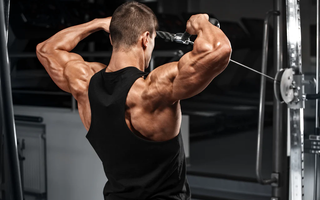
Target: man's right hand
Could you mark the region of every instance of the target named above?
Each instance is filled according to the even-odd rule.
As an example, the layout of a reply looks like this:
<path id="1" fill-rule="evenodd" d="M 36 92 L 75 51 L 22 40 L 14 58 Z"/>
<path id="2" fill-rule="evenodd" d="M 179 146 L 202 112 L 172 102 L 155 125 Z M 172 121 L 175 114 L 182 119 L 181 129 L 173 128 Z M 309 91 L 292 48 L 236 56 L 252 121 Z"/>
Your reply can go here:
<path id="1" fill-rule="evenodd" d="M 187 20 L 186 28 L 186 32 L 187 32 L 192 35 L 198 35 L 199 31 L 203 25 L 200 24 L 209 22 L 209 16 L 206 14 L 198 14 L 196 15 L 192 15 L 188 21 Z"/>

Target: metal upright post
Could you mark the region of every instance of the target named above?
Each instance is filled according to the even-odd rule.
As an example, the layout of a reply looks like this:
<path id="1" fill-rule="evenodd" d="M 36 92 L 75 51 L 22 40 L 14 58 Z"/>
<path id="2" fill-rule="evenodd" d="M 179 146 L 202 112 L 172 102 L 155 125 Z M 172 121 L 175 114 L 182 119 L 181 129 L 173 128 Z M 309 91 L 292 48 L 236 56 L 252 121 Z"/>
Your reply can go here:
<path id="1" fill-rule="evenodd" d="M 320 24 L 319 26 L 320 20 L 320 4 L 318 0 L 317 3 L 317 24 L 316 41 L 316 82 L 317 80 L 316 89 L 316 94 L 320 93 L 319 92 L 319 66 L 320 48 L 320 42 L 319 38 L 320 30 Z M 316 99 L 316 107 L 315 124 L 317 129 L 319 126 L 319 107 L 318 103 L 319 101 L 320 100 Z"/>
<path id="2" fill-rule="evenodd" d="M 320 42 L 319 38 L 320 30 L 320 5 L 319 0 L 317 2 L 317 17 L 316 22 L 317 20 L 316 43 L 316 84 L 316 94 L 319 94 L 319 84 L 320 86 L 319 79 L 319 71 L 320 47 Z M 318 154 L 315 154 L 314 157 L 314 174 L 315 172 L 314 179 L 314 200 L 318 200 L 318 176 L 318 158 L 319 158 Z M 320 100 L 316 99 L 316 104 L 315 123 L 315 130 L 316 128 L 315 134 L 318 135 L 319 125 L 319 101 Z"/>
<path id="3" fill-rule="evenodd" d="M 291 67 L 292 76 L 286 76 L 297 90 L 294 93 L 294 97 L 292 101 L 288 103 L 288 134 L 290 134 L 290 156 L 289 197 L 290 200 L 302 200 L 304 195 L 304 189 L 303 191 L 304 183 L 304 102 L 302 98 L 302 95 L 304 91 L 304 87 L 302 84 L 303 79 L 302 68 L 301 45 L 301 35 L 300 12 L 300 0 L 286 0 L 287 43 L 288 55 L 288 65 L 290 69 Z"/>
<path id="4" fill-rule="evenodd" d="M 2 110 L 2 102 L 0 97 L 0 199 L 3 199 L 4 197 L 4 164 L 4 141 L 3 128 L 2 119 L 3 121 Z"/>
<path id="5" fill-rule="evenodd" d="M 287 169 L 288 165 L 287 158 L 287 141 L 286 122 L 285 117 L 286 113 L 286 105 L 280 103 L 274 96 L 273 105 L 273 167 L 273 172 L 279 174 L 278 187 L 272 187 L 272 197 L 275 199 L 284 200 L 288 200 L 287 190 L 288 192 L 288 182 Z M 274 43 L 274 71 L 276 72 L 280 71 L 283 67 L 284 35 L 284 23 L 285 17 L 284 0 L 274 0 L 274 10 L 280 12 L 280 15 L 274 17 L 274 28 L 275 26 L 274 34 L 275 38 Z"/>
<path id="6" fill-rule="evenodd" d="M 17 141 L 14 121 L 13 110 L 12 95 L 11 90 L 10 69 L 8 53 L 7 44 L 8 37 L 6 27 L 5 12 L 4 0 L 0 0 L 0 49 L 0 59 L 1 91 L 1 95 L 3 102 L 4 125 L 4 132 L 6 135 L 6 142 L 8 149 L 8 161 L 9 163 L 12 181 L 12 187 L 13 191 L 12 198 L 15 200 L 23 200 L 22 184 L 20 170 L 18 154 L 17 147 Z"/>
<path id="7" fill-rule="evenodd" d="M 5 179 L 5 175 L 4 170 L 5 172 L 4 159 L 5 153 L 4 140 L 4 136 L 3 118 L 4 120 L 3 111 L 2 113 L 3 108 L 2 99 L 0 98 L 0 139 L 0 199 L 4 199 L 6 194 L 4 192 L 5 188 L 4 183 Z M 7 38 L 8 38 L 9 16 L 10 4 L 10 0 L 6 0 L 5 11 L 5 18 Z M 0 89 L 1 87 L 1 80 L 0 82 Z M 8 43 L 8 40 L 7 41 Z"/>

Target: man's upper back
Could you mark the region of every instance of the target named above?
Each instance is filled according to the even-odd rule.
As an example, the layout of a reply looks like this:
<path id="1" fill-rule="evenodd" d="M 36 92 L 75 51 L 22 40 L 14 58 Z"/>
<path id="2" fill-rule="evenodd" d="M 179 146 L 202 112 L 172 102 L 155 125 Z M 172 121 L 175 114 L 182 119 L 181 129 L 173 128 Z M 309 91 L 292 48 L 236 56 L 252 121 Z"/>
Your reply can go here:
<path id="1" fill-rule="evenodd" d="M 135 134 L 129 129 L 125 120 L 126 104 L 128 94 L 137 80 L 146 74 L 133 67 L 127 67 L 115 72 L 107 73 L 103 70 L 95 74 L 90 81 L 89 90 L 89 96 L 92 115 L 91 126 L 86 136 L 102 161 L 108 180 L 104 190 L 105 199 L 126 199 L 130 198 L 139 199 L 161 199 L 162 196 L 172 200 L 189 199 L 190 193 L 186 179 L 186 165 L 181 134 L 166 141 L 158 142 L 152 141 Z M 145 125 L 151 121 L 146 121 Z"/>
<path id="2" fill-rule="evenodd" d="M 113 88 L 117 87 L 107 79 L 104 85 L 109 94 L 113 89 L 126 95 L 126 100 L 123 105 L 125 108 L 124 118 L 129 129 L 136 135 L 152 141 L 164 141 L 169 140 L 177 136 L 180 130 L 181 120 L 181 110 L 179 101 L 170 105 L 166 103 L 163 95 L 156 88 L 156 86 L 150 86 L 150 75 L 146 76 L 147 74 L 134 67 L 127 67 L 113 72 L 109 72 L 108 68 L 100 71 L 94 76 L 99 76 L 102 74 L 108 77 L 116 77 L 115 75 L 128 71 L 133 71 L 132 77 L 139 76 L 134 78 L 134 82 L 130 86 L 128 91 L 124 91 L 120 88 Z M 94 91 L 94 87 L 90 88 Z M 110 99 L 106 99 L 108 102 Z M 92 103 L 91 108 L 92 110 Z"/>

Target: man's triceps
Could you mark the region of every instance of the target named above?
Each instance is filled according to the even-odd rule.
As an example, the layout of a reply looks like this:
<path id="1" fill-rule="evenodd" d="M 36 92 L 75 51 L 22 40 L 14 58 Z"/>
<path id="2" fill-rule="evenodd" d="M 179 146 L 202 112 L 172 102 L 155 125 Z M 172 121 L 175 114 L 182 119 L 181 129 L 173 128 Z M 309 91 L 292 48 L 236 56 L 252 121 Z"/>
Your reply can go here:
<path id="1" fill-rule="evenodd" d="M 80 61 L 72 61 L 67 64 L 64 70 L 65 70 L 64 75 L 68 85 L 70 92 L 74 97 L 77 100 L 82 97 L 87 95 L 90 80 L 94 73 L 94 72 L 90 67 L 89 65 L 84 62 Z"/>

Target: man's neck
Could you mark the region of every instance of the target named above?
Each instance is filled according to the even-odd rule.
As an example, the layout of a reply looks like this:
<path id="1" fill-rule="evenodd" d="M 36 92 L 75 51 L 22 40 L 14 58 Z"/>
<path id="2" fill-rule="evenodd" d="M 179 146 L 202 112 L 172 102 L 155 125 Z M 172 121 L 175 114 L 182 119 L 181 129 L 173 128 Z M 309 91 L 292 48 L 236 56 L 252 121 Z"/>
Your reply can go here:
<path id="1" fill-rule="evenodd" d="M 117 51 L 113 51 L 109 64 L 107 68 L 108 70 L 113 71 L 117 71 L 121 69 L 126 67 L 131 66 L 135 67 L 142 71 L 146 70 L 145 69 L 145 64 L 144 57 L 143 53 L 138 51 L 134 49 L 133 49 L 129 51 L 123 51 L 119 50 Z"/>

